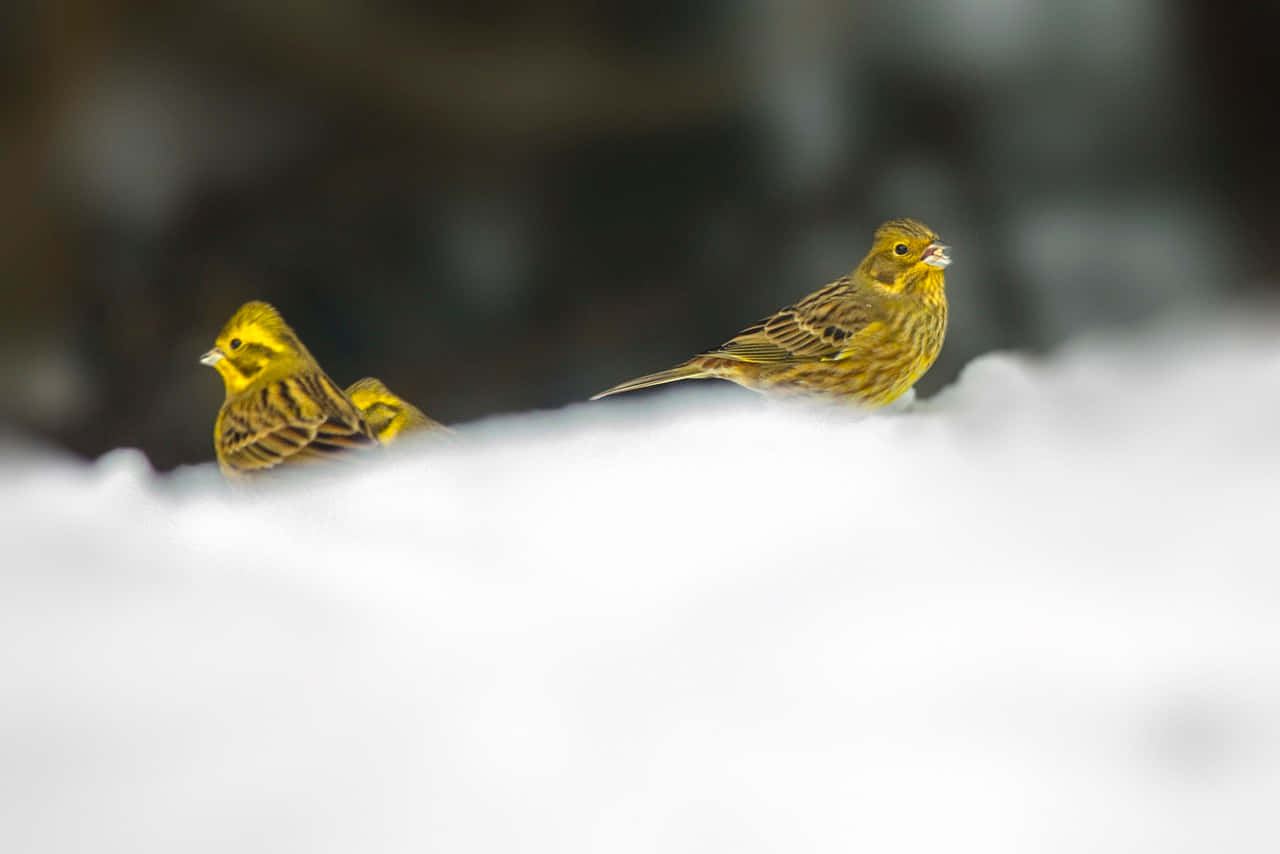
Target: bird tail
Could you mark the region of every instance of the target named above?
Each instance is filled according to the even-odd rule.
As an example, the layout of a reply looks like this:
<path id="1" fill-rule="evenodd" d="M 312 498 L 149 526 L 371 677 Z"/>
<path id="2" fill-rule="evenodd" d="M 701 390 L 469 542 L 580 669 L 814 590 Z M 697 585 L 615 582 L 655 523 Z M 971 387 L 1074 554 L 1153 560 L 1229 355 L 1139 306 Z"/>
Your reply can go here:
<path id="1" fill-rule="evenodd" d="M 591 397 L 593 401 L 612 395 L 688 379 L 699 379 L 713 377 L 712 373 L 703 368 L 691 363 L 687 363 L 670 369 L 646 375 L 621 383 Z"/>

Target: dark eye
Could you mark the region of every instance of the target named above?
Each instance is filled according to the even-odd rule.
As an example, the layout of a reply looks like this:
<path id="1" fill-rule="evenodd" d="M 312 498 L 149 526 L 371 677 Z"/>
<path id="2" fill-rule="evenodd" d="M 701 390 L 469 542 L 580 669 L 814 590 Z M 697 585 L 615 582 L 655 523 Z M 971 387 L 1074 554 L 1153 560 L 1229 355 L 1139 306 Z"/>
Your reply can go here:
<path id="1" fill-rule="evenodd" d="M 230 348 L 234 350 L 239 348 L 242 344 L 241 340 L 237 338 L 233 338 L 229 343 Z"/>
<path id="2" fill-rule="evenodd" d="M 906 255 L 908 251 L 908 246 L 903 243 L 899 243 L 894 247 L 894 251 L 898 256 Z"/>

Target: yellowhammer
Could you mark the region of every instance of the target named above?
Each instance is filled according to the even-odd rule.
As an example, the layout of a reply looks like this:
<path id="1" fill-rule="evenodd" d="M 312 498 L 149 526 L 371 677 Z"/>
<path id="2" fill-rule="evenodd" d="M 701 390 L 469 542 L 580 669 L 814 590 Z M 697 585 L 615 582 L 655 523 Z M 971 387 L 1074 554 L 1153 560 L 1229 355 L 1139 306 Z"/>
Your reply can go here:
<path id="1" fill-rule="evenodd" d="M 686 379 L 722 378 L 760 392 L 811 396 L 852 403 L 869 409 L 883 406 L 906 392 L 933 364 L 942 346 L 947 320 L 943 270 L 950 264 L 949 250 L 926 225 L 911 219 L 888 220 L 876 230 L 870 252 L 853 272 L 746 329 L 722 345 L 671 369 L 633 379 L 597 395 L 591 399 Z"/>
<path id="2" fill-rule="evenodd" d="M 217 369 L 224 382 L 227 396 L 215 422 L 214 441 L 220 469 L 229 477 L 253 474 L 295 461 L 329 459 L 350 449 L 375 448 L 379 446 L 365 419 L 342 390 L 328 377 L 273 306 L 254 300 L 239 308 L 216 338 L 216 346 L 202 356 L 201 362 Z"/>
<path id="3" fill-rule="evenodd" d="M 346 394 L 361 412 L 378 441 L 384 445 L 391 444 L 403 433 L 423 431 L 446 435 L 452 434 L 452 430 L 427 416 L 420 410 L 395 394 L 376 378 L 366 377 L 354 383 L 346 389 Z"/>

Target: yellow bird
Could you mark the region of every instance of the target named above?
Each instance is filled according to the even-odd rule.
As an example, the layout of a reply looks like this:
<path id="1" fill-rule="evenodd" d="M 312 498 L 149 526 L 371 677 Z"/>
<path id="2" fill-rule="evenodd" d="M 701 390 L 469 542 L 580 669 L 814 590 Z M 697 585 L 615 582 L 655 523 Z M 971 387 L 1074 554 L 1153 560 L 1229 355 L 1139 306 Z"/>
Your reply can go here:
<path id="1" fill-rule="evenodd" d="M 366 420 L 348 397 L 325 373 L 275 308 L 264 302 L 251 301 L 237 310 L 216 339 L 215 347 L 203 355 L 199 361 L 216 369 L 224 381 L 226 398 L 215 422 L 214 445 L 222 473 L 232 478 L 262 472 L 286 463 L 337 458 L 349 450 L 377 448 L 378 444 Z"/>
<path id="2" fill-rule="evenodd" d="M 944 271 L 951 261 L 949 249 L 928 226 L 913 219 L 895 219 L 878 226 L 869 253 L 853 272 L 747 328 L 716 349 L 701 354 L 675 367 L 623 383 L 596 395 L 591 399 L 687 379 L 723 378 L 753 390 L 774 395 L 800 395 L 875 408 L 886 405 L 910 389 L 933 364 L 942 346 L 947 322 Z"/>
<path id="3" fill-rule="evenodd" d="M 444 436 L 454 433 L 448 427 L 432 419 L 416 407 L 396 395 L 379 380 L 371 376 L 357 381 L 346 389 L 346 394 L 363 414 L 377 440 L 384 445 L 392 444 L 402 433 L 429 432 Z"/>

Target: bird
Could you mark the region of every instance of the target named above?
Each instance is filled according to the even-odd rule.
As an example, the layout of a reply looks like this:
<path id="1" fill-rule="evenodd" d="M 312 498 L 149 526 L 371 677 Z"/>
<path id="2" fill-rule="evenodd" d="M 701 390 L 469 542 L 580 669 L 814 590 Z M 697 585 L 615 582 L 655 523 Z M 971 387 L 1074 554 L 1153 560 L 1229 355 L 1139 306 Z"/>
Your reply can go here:
<path id="1" fill-rule="evenodd" d="M 256 300 L 245 303 L 233 315 L 216 338 L 215 346 L 201 357 L 200 362 L 216 369 L 224 381 L 226 397 L 214 424 L 214 445 L 220 469 L 231 480 L 257 475 L 286 464 L 342 458 L 349 452 L 380 447 L 365 417 L 339 386 L 335 385 L 273 305 Z"/>
<path id="2" fill-rule="evenodd" d="M 355 382 L 346 389 L 346 394 L 361 412 L 380 444 L 389 445 L 398 439 L 402 433 L 422 432 L 443 436 L 454 434 L 451 429 L 427 416 L 421 410 L 399 397 L 377 378 L 365 377 Z"/>
<path id="3" fill-rule="evenodd" d="M 593 396 L 591 400 L 682 380 L 722 378 L 770 396 L 796 396 L 873 410 L 891 402 L 909 390 L 933 364 L 941 349 L 948 321 L 943 272 L 951 262 L 950 249 L 931 228 L 916 220 L 905 218 L 886 221 L 875 230 L 870 251 L 852 272 L 748 327 L 718 347 L 671 368 L 624 382 Z"/>

